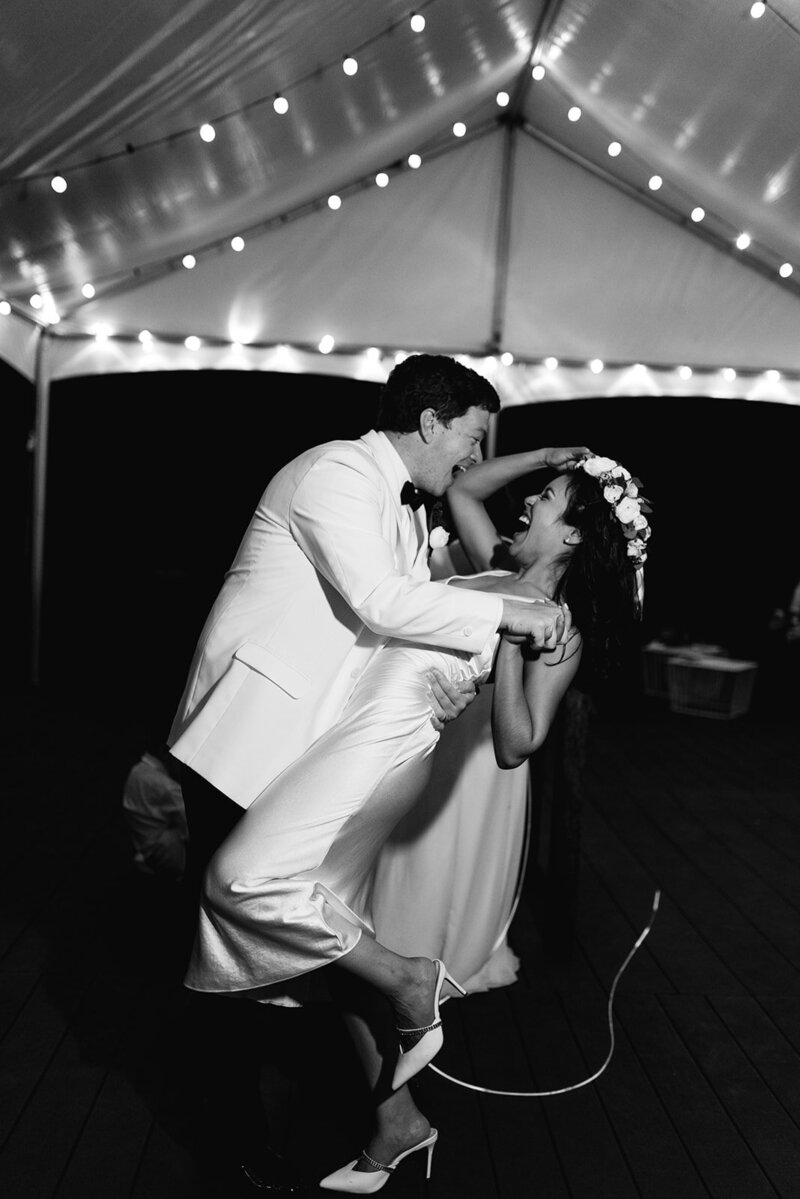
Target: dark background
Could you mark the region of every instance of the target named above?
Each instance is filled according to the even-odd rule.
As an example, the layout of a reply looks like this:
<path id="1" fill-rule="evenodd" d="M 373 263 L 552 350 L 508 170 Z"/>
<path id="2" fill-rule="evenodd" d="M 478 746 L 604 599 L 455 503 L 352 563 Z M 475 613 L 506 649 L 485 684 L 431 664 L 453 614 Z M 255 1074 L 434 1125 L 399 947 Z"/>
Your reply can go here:
<path id="1" fill-rule="evenodd" d="M 307 446 L 335 437 L 357 437 L 372 424 L 379 385 L 325 376 L 232 372 L 178 372 L 69 379 L 52 385 L 41 686 L 79 704 L 94 705 L 145 730 L 144 736 L 165 735 L 180 694 L 197 634 L 264 486 L 276 469 Z M 667 631 L 677 639 L 719 643 L 735 656 L 760 656 L 771 609 L 785 602 L 800 574 L 800 547 L 791 452 L 800 431 L 800 409 L 788 405 L 702 398 L 643 397 L 564 401 L 503 409 L 499 421 L 497 453 L 577 442 L 621 461 L 641 479 L 653 509 L 642 641 Z M 25 686 L 29 678 L 32 455 L 26 445 L 34 419 L 34 387 L 0 363 L 3 406 L 0 470 L 5 514 L 6 595 L 13 616 L 3 675 L 7 686 Z M 494 504 L 494 518 L 509 531 L 531 479 Z M 633 703 L 637 680 L 628 680 Z"/>

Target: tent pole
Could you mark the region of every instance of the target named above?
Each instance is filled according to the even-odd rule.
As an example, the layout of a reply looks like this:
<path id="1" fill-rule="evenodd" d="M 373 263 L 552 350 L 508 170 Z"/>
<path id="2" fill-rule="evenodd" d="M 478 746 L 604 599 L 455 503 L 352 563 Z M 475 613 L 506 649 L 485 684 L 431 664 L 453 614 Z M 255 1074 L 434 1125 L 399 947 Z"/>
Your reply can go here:
<path id="1" fill-rule="evenodd" d="M 41 326 L 36 348 L 35 363 L 35 394 L 36 398 L 34 444 L 31 597 L 32 603 L 31 648 L 31 683 L 38 687 L 40 680 L 41 638 L 45 519 L 46 487 L 49 422 L 49 380 L 45 358 L 47 329 Z"/>

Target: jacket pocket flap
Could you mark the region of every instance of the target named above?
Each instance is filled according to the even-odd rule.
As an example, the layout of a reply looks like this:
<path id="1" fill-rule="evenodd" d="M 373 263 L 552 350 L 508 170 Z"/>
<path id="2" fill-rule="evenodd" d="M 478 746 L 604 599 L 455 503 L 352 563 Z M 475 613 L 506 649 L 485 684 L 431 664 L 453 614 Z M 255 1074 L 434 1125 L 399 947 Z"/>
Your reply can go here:
<path id="1" fill-rule="evenodd" d="M 309 689 L 309 679 L 297 670 L 280 659 L 264 647 L 254 643 L 246 643 L 238 648 L 233 656 L 267 678 L 292 697 L 299 698 Z"/>

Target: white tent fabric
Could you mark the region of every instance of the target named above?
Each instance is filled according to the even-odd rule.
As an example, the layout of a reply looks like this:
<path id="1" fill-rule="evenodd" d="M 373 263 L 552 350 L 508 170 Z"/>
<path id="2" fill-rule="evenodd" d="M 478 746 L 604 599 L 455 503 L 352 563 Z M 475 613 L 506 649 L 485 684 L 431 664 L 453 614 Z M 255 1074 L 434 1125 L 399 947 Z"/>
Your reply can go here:
<path id="1" fill-rule="evenodd" d="M 427 0 L 416 8 L 426 27 L 414 33 L 407 5 L 391 0 L 246 0 L 230 5 L 184 0 L 132 7 L 108 0 L 34 10 L 22 0 L 8 0 L 0 65 L 5 131 L 0 137 L 0 213 L 7 236 L 0 250 L 0 354 L 29 377 L 194 367 L 332 372 L 381 380 L 400 353 L 422 350 L 460 354 L 494 379 L 504 404 L 610 394 L 705 394 L 800 403 L 800 287 L 778 268 L 799 265 L 800 193 L 795 183 L 800 115 L 794 82 L 800 46 L 800 8 L 794 0 L 776 0 L 755 20 L 749 2 L 664 0 Z M 341 70 L 346 55 L 358 58 L 354 76 Z M 214 125 L 214 141 L 199 137 L 204 121 Z M 288 113 L 275 114 L 275 95 L 287 99 Z M 50 188 L 55 173 L 67 180 L 66 192 Z M 334 341 L 333 353 L 317 351 L 325 334 Z"/>

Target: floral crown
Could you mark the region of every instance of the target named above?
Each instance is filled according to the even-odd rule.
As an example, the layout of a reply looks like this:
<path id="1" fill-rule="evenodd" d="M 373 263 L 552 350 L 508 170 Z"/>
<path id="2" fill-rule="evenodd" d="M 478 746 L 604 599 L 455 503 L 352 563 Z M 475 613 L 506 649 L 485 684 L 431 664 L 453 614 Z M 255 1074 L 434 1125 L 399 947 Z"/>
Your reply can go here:
<path id="1" fill-rule="evenodd" d="M 627 553 L 635 569 L 642 567 L 647 559 L 646 544 L 651 534 L 651 529 L 645 514 L 652 511 L 648 501 L 640 493 L 641 483 L 625 468 L 613 459 L 596 455 L 589 455 L 572 464 L 571 469 L 581 469 L 601 485 L 604 498 L 611 507 L 627 541 Z"/>

